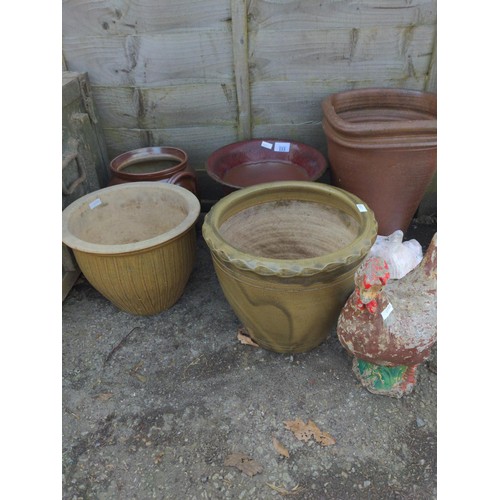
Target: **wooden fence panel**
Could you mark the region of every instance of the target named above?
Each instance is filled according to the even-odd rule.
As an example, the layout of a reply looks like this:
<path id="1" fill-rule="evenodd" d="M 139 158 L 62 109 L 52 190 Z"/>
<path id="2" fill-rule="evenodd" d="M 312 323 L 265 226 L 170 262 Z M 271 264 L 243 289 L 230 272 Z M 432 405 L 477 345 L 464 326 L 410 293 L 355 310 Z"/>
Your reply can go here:
<path id="1" fill-rule="evenodd" d="M 167 31 L 182 31 L 210 28 L 221 29 L 231 21 L 229 0 L 162 0 L 63 0 L 62 6 L 63 26 L 62 37 L 75 37 L 148 34 L 163 33 Z"/>
<path id="2" fill-rule="evenodd" d="M 95 101 L 99 109 L 102 122 L 104 127 L 115 128 L 161 128 L 172 126 L 233 125 L 237 119 L 236 100 L 236 90 L 233 84 L 219 83 L 212 84 L 197 84 L 147 88 L 131 87 L 117 87 L 95 86 L 93 90 Z"/>
<path id="3" fill-rule="evenodd" d="M 321 100 L 331 93 L 347 89 L 369 87 L 396 87 L 435 91 L 437 77 L 436 58 L 436 0 L 190 0 L 63 0 L 63 60 L 69 70 L 88 73 L 110 156 L 146 145 L 172 145 L 186 150 L 193 165 L 200 170 L 205 168 L 206 159 L 214 149 L 237 140 L 254 137 L 275 137 L 308 143 L 325 152 L 325 141 L 321 126 Z"/>

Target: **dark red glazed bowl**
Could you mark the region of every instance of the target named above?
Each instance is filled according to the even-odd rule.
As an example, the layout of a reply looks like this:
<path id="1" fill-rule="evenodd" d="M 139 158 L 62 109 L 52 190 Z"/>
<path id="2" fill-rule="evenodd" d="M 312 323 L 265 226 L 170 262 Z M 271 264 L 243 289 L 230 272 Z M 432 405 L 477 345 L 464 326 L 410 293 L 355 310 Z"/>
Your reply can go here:
<path id="1" fill-rule="evenodd" d="M 308 145 L 292 141 L 278 139 L 252 139 L 254 140 L 240 141 L 227 145 L 213 152 L 207 160 L 207 172 L 209 176 L 224 187 L 226 191 L 230 191 L 266 182 L 291 180 L 314 181 L 320 178 L 327 168 L 327 162 L 324 156 L 316 149 Z"/>

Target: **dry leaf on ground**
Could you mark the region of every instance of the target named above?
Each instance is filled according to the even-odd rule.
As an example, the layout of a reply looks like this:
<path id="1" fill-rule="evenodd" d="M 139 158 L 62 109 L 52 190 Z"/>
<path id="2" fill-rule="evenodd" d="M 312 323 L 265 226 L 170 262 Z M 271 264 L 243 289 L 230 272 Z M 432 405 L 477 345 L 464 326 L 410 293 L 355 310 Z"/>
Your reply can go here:
<path id="1" fill-rule="evenodd" d="M 138 373 L 133 373 L 133 377 L 134 375 L 140 382 L 145 383 L 147 381 L 147 377 L 144 376 Z"/>
<path id="2" fill-rule="evenodd" d="M 253 476 L 263 471 L 262 466 L 250 457 L 242 453 L 236 452 L 238 453 L 233 453 L 227 456 L 224 462 L 224 466 L 232 466 L 238 468 L 242 472 L 249 476 Z"/>
<path id="3" fill-rule="evenodd" d="M 250 345 L 256 347 L 260 347 L 258 344 L 253 341 L 248 333 L 244 328 L 240 328 L 239 330 L 238 328 L 237 338 L 240 342 L 241 343 L 245 345 Z"/>
<path id="4" fill-rule="evenodd" d="M 142 360 L 136 364 L 130 371 L 130 375 L 135 376 L 140 382 L 144 383 L 147 381 L 147 377 L 144 376 L 137 372 L 142 368 L 142 367 L 144 363 Z"/>
<path id="5" fill-rule="evenodd" d="M 289 452 L 274 436 L 272 439 L 273 445 L 276 451 L 281 455 L 287 458 L 289 458 Z"/>
<path id="6" fill-rule="evenodd" d="M 106 401 L 113 397 L 113 393 L 109 392 L 105 393 L 101 393 L 99 394 L 94 398 L 100 401 Z"/>
<path id="7" fill-rule="evenodd" d="M 312 420 L 309 420 L 307 424 L 300 419 L 295 419 L 297 420 L 285 421 L 284 424 L 287 429 L 293 432 L 297 439 L 307 442 L 312 437 L 319 443 L 324 446 L 335 444 L 336 442 L 335 438 L 328 433 L 320 430 Z"/>
<path id="8" fill-rule="evenodd" d="M 274 485 L 276 484 L 266 483 L 266 485 L 275 491 L 276 491 L 281 495 L 292 495 L 296 494 L 300 491 L 299 487 L 299 483 L 293 488 L 291 490 L 287 490 L 287 489 L 283 487 L 278 486 Z"/>

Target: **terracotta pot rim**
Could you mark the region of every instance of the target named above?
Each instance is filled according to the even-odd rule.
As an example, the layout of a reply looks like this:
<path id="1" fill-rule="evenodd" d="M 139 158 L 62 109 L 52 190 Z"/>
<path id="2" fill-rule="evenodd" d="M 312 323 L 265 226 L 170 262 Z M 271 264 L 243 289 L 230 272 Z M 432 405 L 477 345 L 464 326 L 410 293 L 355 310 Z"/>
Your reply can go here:
<path id="1" fill-rule="evenodd" d="M 122 153 L 111 160 L 109 167 L 112 175 L 122 179 L 134 181 L 147 175 L 148 179 L 152 180 L 164 178 L 166 174 L 170 175 L 181 170 L 186 166 L 188 159 L 187 153 L 180 148 L 168 146 L 151 146 L 132 150 Z M 123 172 L 123 168 L 145 160 L 147 161 L 153 159 L 178 159 L 179 163 L 171 167 L 159 171 L 143 173 Z"/>
<path id="2" fill-rule="evenodd" d="M 254 144 L 262 143 L 263 141 L 271 143 L 284 142 L 296 146 L 301 150 L 309 153 L 314 156 L 319 167 L 318 172 L 309 178 L 310 181 L 315 181 L 321 177 L 328 167 L 328 162 L 322 153 L 312 146 L 296 141 L 284 139 L 264 137 L 247 140 L 243 140 L 234 142 L 221 147 L 211 153 L 206 162 L 206 170 L 208 175 L 214 180 L 226 187 L 236 189 L 243 189 L 240 185 L 229 183 L 222 178 L 216 173 L 214 164 L 216 160 L 226 153 L 230 153 L 239 146 L 250 146 Z M 282 158 L 285 153 L 275 152 L 270 149 L 270 153 L 276 153 L 278 160 Z M 269 159 L 274 161 L 274 158 Z M 293 163 L 289 161 L 287 163 Z"/>
<path id="3" fill-rule="evenodd" d="M 366 88 L 335 93 L 323 99 L 322 108 L 324 120 L 334 131 L 347 136 L 368 138 L 372 137 L 389 136 L 393 137 L 410 135 L 411 136 L 428 135 L 427 141 L 435 137 L 437 130 L 437 97 L 434 93 L 415 90 L 392 88 Z M 403 110 L 424 111 L 436 117 L 431 119 L 404 119 L 392 121 L 384 121 L 378 122 L 374 120 L 354 123 L 342 118 L 339 113 L 350 110 L 361 109 L 372 107 L 385 107 L 404 112 Z"/>
<path id="4" fill-rule="evenodd" d="M 276 181 L 243 188 L 228 195 L 216 203 L 207 215 L 202 228 L 203 236 L 212 253 L 220 259 L 242 270 L 251 271 L 259 275 L 284 277 L 309 276 L 331 271 L 353 263 L 364 257 L 375 241 L 377 234 L 377 224 L 373 211 L 358 197 L 339 188 L 320 183 L 308 181 Z M 319 194 L 324 196 L 325 200 L 334 198 L 348 214 L 354 217 L 360 225 L 358 234 L 350 244 L 336 251 L 316 257 L 301 259 L 288 259 L 266 258 L 239 250 L 227 242 L 220 234 L 219 227 L 225 220 L 239 212 L 238 205 L 243 209 L 253 205 L 278 199 L 269 196 L 280 192 L 279 200 L 289 199 L 319 202 L 307 195 Z M 366 212 L 359 211 L 356 204 L 362 204 L 367 208 Z"/>
<path id="5" fill-rule="evenodd" d="M 343 131 L 334 128 L 325 117 L 322 121 L 322 129 L 327 139 L 345 147 L 359 149 L 379 150 L 382 149 L 400 150 L 408 151 L 409 149 L 414 150 L 435 149 L 437 145 L 437 133 L 431 134 L 425 132 L 408 134 L 400 133 L 396 131 L 392 134 L 386 131 L 388 133 L 369 134 L 365 135 L 362 133 L 343 133 Z"/>
<path id="6" fill-rule="evenodd" d="M 68 247 L 85 253 L 113 255 L 138 252 L 156 247 L 180 236 L 189 230 L 195 223 L 200 213 L 201 208 L 199 200 L 193 193 L 186 189 L 173 184 L 151 181 L 143 181 L 139 182 L 120 184 L 100 189 L 83 196 L 66 207 L 62 213 L 62 240 Z M 175 193 L 183 198 L 186 202 L 187 214 L 180 224 L 168 231 L 152 238 L 130 243 L 111 245 L 94 243 L 83 240 L 73 234 L 69 228 L 72 217 L 79 212 L 83 212 L 91 203 L 98 199 L 105 198 L 110 193 L 123 191 L 132 190 L 139 191 L 150 190 L 154 191 L 161 190 Z"/>

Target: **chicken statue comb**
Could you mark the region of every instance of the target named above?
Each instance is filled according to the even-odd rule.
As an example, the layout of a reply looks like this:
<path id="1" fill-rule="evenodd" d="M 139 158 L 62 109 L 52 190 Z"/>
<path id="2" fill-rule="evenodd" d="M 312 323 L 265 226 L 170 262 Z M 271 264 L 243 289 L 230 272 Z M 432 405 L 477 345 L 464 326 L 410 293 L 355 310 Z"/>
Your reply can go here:
<path id="1" fill-rule="evenodd" d="M 362 265 L 358 269 L 355 276 L 355 282 L 357 287 L 361 287 L 366 290 L 370 289 L 372 286 L 379 285 L 385 286 L 390 276 L 388 265 L 385 260 L 379 257 L 370 257 L 364 261 Z"/>
<path id="2" fill-rule="evenodd" d="M 388 265 L 385 260 L 379 257 L 370 257 L 364 261 L 357 271 L 354 279 L 356 288 L 355 291 L 357 298 L 357 307 L 362 310 L 366 308 L 370 313 L 374 314 L 378 310 L 377 297 L 383 286 L 385 286 L 390 276 Z"/>

